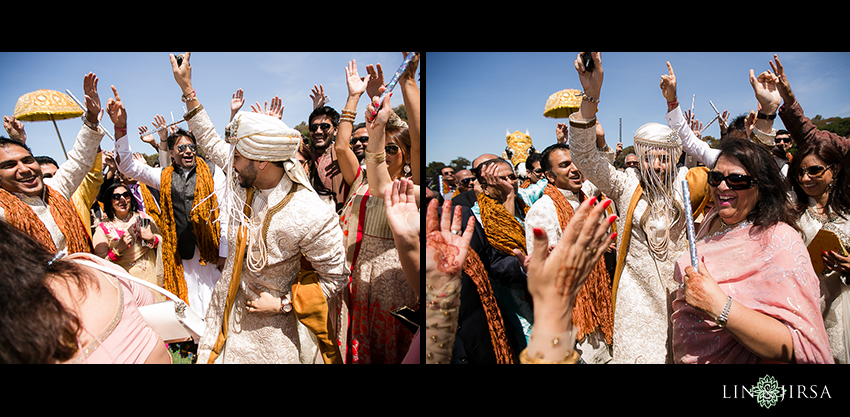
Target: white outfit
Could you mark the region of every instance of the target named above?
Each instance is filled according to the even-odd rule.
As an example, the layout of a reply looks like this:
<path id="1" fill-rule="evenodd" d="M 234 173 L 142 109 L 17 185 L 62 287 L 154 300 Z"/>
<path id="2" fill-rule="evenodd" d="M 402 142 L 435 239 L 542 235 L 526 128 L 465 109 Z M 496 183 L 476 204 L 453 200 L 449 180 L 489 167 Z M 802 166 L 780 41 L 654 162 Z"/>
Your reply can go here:
<path id="1" fill-rule="evenodd" d="M 631 235 L 624 267 L 620 278 L 614 308 L 613 345 L 613 363 L 672 363 L 670 333 L 671 293 L 679 287 L 673 280 L 673 268 L 675 263 L 688 248 L 684 213 L 674 213 L 675 222 L 670 226 L 668 245 L 665 252 L 655 255 L 650 247 L 662 243 L 666 225 L 653 219 L 645 193 L 638 203 L 633 214 Z M 640 182 L 635 170 L 618 171 L 597 151 L 595 126 L 580 129 L 570 125 L 571 141 L 571 158 L 587 179 L 616 204 L 620 212 L 617 221 L 618 238 L 617 247 L 621 247 L 627 213 L 632 197 Z M 681 187 L 674 187 L 674 200 L 679 208 L 684 207 Z M 677 185 L 686 179 L 687 169 L 678 169 L 676 181 Z M 655 245 L 649 243 L 650 238 L 654 240 Z"/>
<path id="2" fill-rule="evenodd" d="M 227 338 L 223 351 L 216 359 L 216 363 L 323 363 L 314 335 L 298 321 L 293 312 L 261 317 L 245 312 L 245 302 L 259 298 L 247 285 L 254 284 L 277 298 L 289 293 L 301 269 L 300 260 L 302 253 L 318 274 L 321 287 L 327 300 L 340 293 L 348 280 L 349 270 L 345 264 L 345 252 L 338 214 L 311 189 L 300 185 L 290 201 L 282 207 L 278 206 L 296 184 L 285 174 L 273 189 L 255 191 L 252 206 L 251 224 L 268 226 L 253 229 L 254 242 L 264 241 L 265 254 L 254 252 L 261 246 L 247 245 L 249 253 L 247 261 L 228 256 L 221 278 L 214 289 L 205 320 L 207 328 L 198 348 L 198 363 L 207 363 L 222 325 L 228 290 L 235 262 L 243 262 L 241 281 L 230 316 Z M 188 120 L 190 129 L 196 136 L 198 143 L 217 165 L 225 166 L 230 155 L 230 146 L 220 138 L 205 111 L 200 110 Z M 235 192 L 244 202 L 247 193 L 234 176 L 231 192 Z M 237 248 L 236 223 L 227 236 L 231 248 Z M 253 259 L 264 259 L 264 265 L 257 271 L 253 271 L 249 261 Z"/>

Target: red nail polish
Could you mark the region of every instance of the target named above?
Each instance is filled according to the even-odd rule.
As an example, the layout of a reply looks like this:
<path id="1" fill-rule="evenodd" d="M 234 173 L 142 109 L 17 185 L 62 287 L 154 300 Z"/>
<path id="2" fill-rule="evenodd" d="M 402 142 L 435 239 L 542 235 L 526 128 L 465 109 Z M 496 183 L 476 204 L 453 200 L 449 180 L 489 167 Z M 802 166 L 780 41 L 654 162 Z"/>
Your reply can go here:
<path id="1" fill-rule="evenodd" d="M 534 228 L 533 230 L 534 236 L 538 238 L 542 238 L 543 234 L 543 230 L 540 228 Z"/>
<path id="2" fill-rule="evenodd" d="M 618 217 L 619 216 L 613 215 L 609 218 L 609 224 L 612 224 Z"/>
<path id="3" fill-rule="evenodd" d="M 611 204 L 612 200 L 608 199 L 603 203 L 603 208 L 606 209 Z"/>
<path id="4" fill-rule="evenodd" d="M 592 205 L 595 205 L 597 201 L 597 196 L 596 198 L 595 196 L 590 199 L 590 203 L 588 204 Z"/>
<path id="5" fill-rule="evenodd" d="M 611 236 L 613 240 L 616 240 L 617 234 L 617 232 L 613 232 Z"/>

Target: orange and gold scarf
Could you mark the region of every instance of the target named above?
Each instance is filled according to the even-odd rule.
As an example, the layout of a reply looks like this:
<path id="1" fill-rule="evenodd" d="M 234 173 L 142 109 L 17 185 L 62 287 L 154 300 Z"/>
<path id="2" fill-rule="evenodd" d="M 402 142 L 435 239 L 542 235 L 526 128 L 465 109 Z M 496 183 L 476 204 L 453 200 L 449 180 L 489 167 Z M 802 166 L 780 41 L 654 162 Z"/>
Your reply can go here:
<path id="1" fill-rule="evenodd" d="M 504 208 L 504 206 L 491 197 L 482 192 L 477 197 L 482 225 L 489 242 L 493 247 L 502 252 L 509 255 L 513 255 L 512 249 L 520 249 L 525 255 L 527 252 L 524 227 Z M 518 196 L 519 208 L 525 215 L 529 208 Z"/>
<path id="2" fill-rule="evenodd" d="M 148 190 L 143 187 L 142 192 L 146 211 L 154 220 L 162 231 L 163 241 L 161 245 L 164 277 L 164 288 L 173 293 L 188 304 L 188 292 L 183 273 L 182 261 L 177 254 L 177 238 L 175 221 L 173 215 L 171 192 L 171 182 L 173 170 L 173 165 L 162 170 L 160 190 L 160 203 L 159 207 Z M 218 218 L 219 212 L 216 197 L 214 193 L 214 183 L 211 172 L 207 164 L 200 158 L 196 158 L 196 179 L 193 206 L 191 217 L 202 264 L 215 263 L 219 260 L 218 248 L 220 239 L 220 225 L 213 222 Z"/>
<path id="3" fill-rule="evenodd" d="M 69 254 L 83 252 L 92 254 L 92 245 L 84 224 L 74 206 L 57 191 L 44 184 L 46 190 L 44 201 L 48 207 L 55 222 L 66 239 L 66 249 Z M 4 189 L 0 188 L 0 203 L 4 208 L 4 214 L 7 222 L 33 237 L 52 253 L 58 252 L 49 230 L 35 213 L 32 208 L 17 197 Z"/>
<path id="4" fill-rule="evenodd" d="M 577 329 L 577 339 L 581 340 L 587 335 L 593 333 L 597 327 L 602 330 L 608 344 L 612 344 L 613 322 L 611 299 L 611 283 L 609 274 L 603 256 L 596 264 L 576 297 L 572 318 L 573 324 Z M 562 230 L 566 227 L 575 212 L 572 206 L 560 190 L 550 183 L 544 189 L 544 194 L 551 198 L 556 208 L 560 226 Z M 579 190 L 579 202 L 583 201 L 586 197 L 583 192 Z"/>

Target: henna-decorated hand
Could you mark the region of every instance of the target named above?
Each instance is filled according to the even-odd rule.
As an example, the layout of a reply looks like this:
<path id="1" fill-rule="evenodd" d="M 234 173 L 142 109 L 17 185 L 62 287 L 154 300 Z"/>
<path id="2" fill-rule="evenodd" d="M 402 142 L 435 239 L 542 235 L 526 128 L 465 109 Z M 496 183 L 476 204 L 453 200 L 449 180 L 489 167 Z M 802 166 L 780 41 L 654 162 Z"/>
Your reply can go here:
<path id="1" fill-rule="evenodd" d="M 475 217 L 471 216 L 467 221 L 466 230 L 460 231 L 462 219 L 460 206 L 454 206 L 454 212 L 452 216 L 452 204 L 450 200 L 446 200 L 443 205 L 441 219 L 437 215 L 437 209 L 438 203 L 436 199 L 432 199 L 428 206 L 426 217 L 426 282 L 434 288 L 441 288 L 452 279 L 459 279 L 468 251 L 474 228 Z"/>

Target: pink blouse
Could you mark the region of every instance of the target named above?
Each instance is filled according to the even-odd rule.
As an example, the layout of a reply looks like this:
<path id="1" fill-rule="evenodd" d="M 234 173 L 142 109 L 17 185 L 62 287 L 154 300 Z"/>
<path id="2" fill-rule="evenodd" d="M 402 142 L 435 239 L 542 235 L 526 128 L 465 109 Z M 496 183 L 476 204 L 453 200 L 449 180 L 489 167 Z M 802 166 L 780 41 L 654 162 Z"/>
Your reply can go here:
<path id="1" fill-rule="evenodd" d="M 104 363 L 111 364 L 144 363 L 148 358 L 158 343 L 164 343 L 156 333 L 148 326 L 137 307 L 155 303 L 155 298 L 149 289 L 135 282 L 123 280 L 115 276 L 104 274 L 97 270 L 90 269 L 93 273 L 105 276 L 110 283 L 118 288 L 121 302 L 118 306 L 110 323 L 105 329 L 83 329 L 96 338 L 70 363 Z M 90 254 L 78 253 L 71 256 L 67 259 L 83 259 L 98 263 L 119 272 L 125 272 L 122 268 L 99 257 Z"/>

